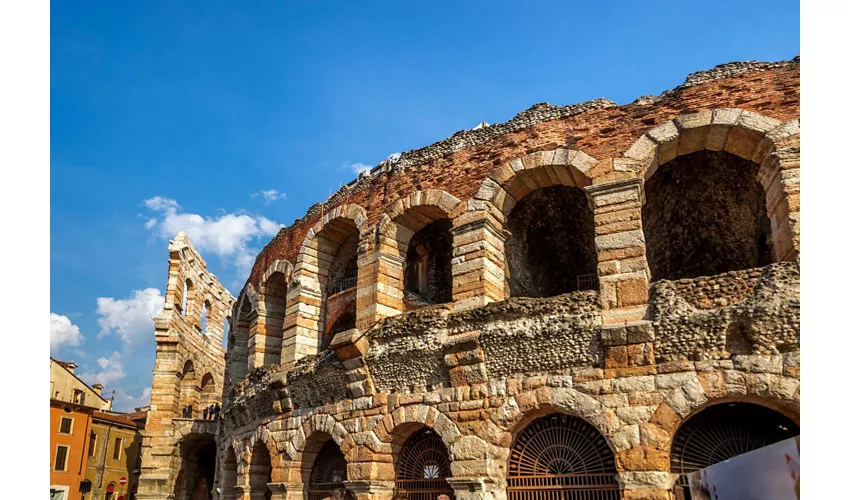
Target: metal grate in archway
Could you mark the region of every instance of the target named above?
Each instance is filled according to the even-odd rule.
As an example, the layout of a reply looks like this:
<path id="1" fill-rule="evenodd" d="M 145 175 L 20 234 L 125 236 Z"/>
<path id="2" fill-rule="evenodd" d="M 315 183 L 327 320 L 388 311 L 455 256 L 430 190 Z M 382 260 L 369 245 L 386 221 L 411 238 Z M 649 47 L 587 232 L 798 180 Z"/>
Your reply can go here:
<path id="1" fill-rule="evenodd" d="M 410 500 L 434 500 L 443 493 L 453 499 L 453 490 L 445 478 L 451 477 L 449 454 L 441 438 L 432 429 L 424 428 L 409 438 L 405 444 L 398 461 L 394 494 L 406 496 Z"/>
<path id="2" fill-rule="evenodd" d="M 615 500 L 621 498 L 620 488 L 616 478 L 614 455 L 604 438 L 593 426 L 579 418 L 561 414 L 554 414 L 534 420 L 517 438 L 511 450 L 508 473 L 508 500 Z"/>
<path id="3" fill-rule="evenodd" d="M 317 456 L 313 466 L 308 487 L 308 500 L 321 500 L 330 497 L 332 492 L 336 489 L 340 488 L 344 488 L 344 482 L 347 478 L 347 466 L 345 458 L 338 445 L 332 440 L 328 440 L 322 447 Z"/>

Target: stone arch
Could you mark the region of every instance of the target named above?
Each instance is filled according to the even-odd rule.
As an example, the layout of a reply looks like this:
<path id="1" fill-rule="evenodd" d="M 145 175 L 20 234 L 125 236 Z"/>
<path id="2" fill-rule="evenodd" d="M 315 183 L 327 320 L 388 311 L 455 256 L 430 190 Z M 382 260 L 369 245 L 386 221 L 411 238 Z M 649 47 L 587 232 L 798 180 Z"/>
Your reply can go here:
<path id="1" fill-rule="evenodd" d="M 770 226 L 769 247 L 774 262 L 792 260 L 799 255 L 799 119 L 784 122 L 749 111 L 738 109 L 714 109 L 679 116 L 654 128 L 639 138 L 624 154 L 626 161 L 635 163 L 642 169 L 644 185 L 654 176 L 660 167 L 680 156 L 701 152 L 724 152 L 756 165 L 755 176 L 764 193 L 765 206 Z"/>
<path id="2" fill-rule="evenodd" d="M 476 244 L 487 247 L 489 258 L 488 267 L 491 292 L 482 291 L 497 301 L 509 296 L 547 297 L 579 290 L 598 289 L 597 258 L 593 212 L 586 188 L 592 183 L 591 170 L 600 162 L 584 152 L 560 148 L 554 150 L 534 152 L 505 163 L 495 169 L 482 183 L 473 201 L 477 204 L 475 211 L 486 213 L 490 228 L 488 235 L 481 234 Z M 454 253 L 464 252 L 459 247 Z M 468 246 L 467 237 L 462 240 Z"/>
<path id="3" fill-rule="evenodd" d="M 328 319 L 329 310 L 355 303 L 358 278 L 358 249 L 366 222 L 366 211 L 357 204 L 344 204 L 336 207 L 325 214 L 308 232 L 299 249 L 294 272 L 298 285 L 294 287 L 292 300 L 302 304 L 312 304 L 319 302 L 320 306 L 315 314 L 301 306 L 294 314 L 316 324 L 315 331 L 308 331 L 307 322 L 301 320 L 296 337 L 318 338 L 320 346 L 327 347 L 328 342 L 322 342 L 330 326 Z M 296 320 L 287 322 L 295 325 Z"/>
<path id="4" fill-rule="evenodd" d="M 379 281 L 387 286 L 385 305 L 390 306 L 398 312 L 430 303 L 449 303 L 453 297 L 452 274 L 452 229 L 454 220 L 465 207 L 456 197 L 442 190 L 425 190 L 414 192 L 395 201 L 383 215 L 377 229 L 378 246 L 385 263 L 390 267 L 395 268 L 394 272 L 386 272 L 379 277 Z M 416 253 L 409 251 L 412 246 Z"/>
<path id="5" fill-rule="evenodd" d="M 183 411 L 191 409 L 191 412 L 187 414 L 187 418 L 192 418 L 198 415 L 201 410 L 199 405 L 200 381 L 199 373 L 203 373 L 203 368 L 195 365 L 194 360 L 190 358 L 185 360 L 179 372 L 178 389 L 179 393 L 178 404 L 178 409 L 179 415 L 183 416 Z"/>
<path id="6" fill-rule="evenodd" d="M 304 422 L 291 436 L 286 442 L 284 453 L 285 459 L 291 461 L 300 461 L 302 453 L 311 437 L 316 433 L 323 433 L 329 435 L 343 451 L 344 454 L 351 445 L 350 435 L 343 425 L 337 421 L 333 416 L 326 414 L 311 414 Z"/>
<path id="7" fill-rule="evenodd" d="M 768 398 L 758 397 L 730 398 L 713 398 L 684 417 L 670 434 L 665 451 L 669 461 L 669 471 L 675 480 L 674 489 L 679 490 L 688 484 L 683 474 L 691 472 L 780 441 L 798 436 L 800 429 L 799 413 Z"/>
<path id="8" fill-rule="evenodd" d="M 249 360 L 249 342 L 252 326 L 257 318 L 257 295 L 250 283 L 244 290 L 233 311 L 233 320 L 230 324 L 230 330 L 228 337 L 226 358 L 227 362 L 226 387 L 224 393 L 229 392 L 229 388 L 232 384 L 240 382 L 245 379 L 250 369 Z"/>
<path id="9" fill-rule="evenodd" d="M 491 203 L 506 218 L 519 201 L 535 189 L 554 186 L 564 186 L 584 188 L 593 182 L 589 171 L 600 162 L 584 152 L 561 148 L 553 150 L 534 152 L 499 166 L 482 183 L 474 199 Z"/>
<path id="10" fill-rule="evenodd" d="M 392 413 L 383 417 L 375 426 L 373 431 L 376 437 L 381 443 L 390 444 L 399 436 L 395 430 L 404 424 L 417 424 L 431 428 L 439 435 L 448 449 L 461 437 L 461 433 L 455 422 L 432 406 L 422 404 L 397 407 Z M 409 428 L 407 437 L 419 428 Z"/>
<path id="11" fill-rule="evenodd" d="M 292 279 L 292 266 L 288 261 L 279 259 L 272 262 L 266 269 L 261 279 L 260 284 L 259 304 L 257 310 L 257 331 L 250 336 L 248 346 L 248 352 L 249 368 L 255 368 L 261 366 L 279 364 L 281 360 L 281 352 L 283 340 L 284 322 L 287 305 L 287 297 Z"/>
<path id="12" fill-rule="evenodd" d="M 260 293 L 264 295 L 266 292 L 265 287 L 270 277 L 276 273 L 282 273 L 287 283 L 291 282 L 293 267 L 287 260 L 277 259 L 271 263 L 272 264 L 267 267 L 260 281 Z"/>

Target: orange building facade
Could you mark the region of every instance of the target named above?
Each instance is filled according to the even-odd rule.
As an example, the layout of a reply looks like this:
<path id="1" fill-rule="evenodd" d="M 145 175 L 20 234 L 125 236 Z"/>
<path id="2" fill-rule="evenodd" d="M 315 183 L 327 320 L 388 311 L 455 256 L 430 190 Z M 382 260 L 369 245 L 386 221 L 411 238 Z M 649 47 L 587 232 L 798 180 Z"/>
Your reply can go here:
<path id="1" fill-rule="evenodd" d="M 92 422 L 92 413 L 97 409 L 68 402 L 51 399 L 50 412 L 50 482 L 51 500 L 79 500 L 83 497 L 79 489 L 86 473 L 89 441 Z"/>

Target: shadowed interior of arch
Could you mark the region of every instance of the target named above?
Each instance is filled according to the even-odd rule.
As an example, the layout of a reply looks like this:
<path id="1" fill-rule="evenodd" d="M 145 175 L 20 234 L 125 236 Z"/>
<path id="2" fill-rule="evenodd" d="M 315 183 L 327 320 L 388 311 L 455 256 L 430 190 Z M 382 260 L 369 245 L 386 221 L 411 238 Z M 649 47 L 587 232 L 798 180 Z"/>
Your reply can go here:
<path id="1" fill-rule="evenodd" d="M 208 500 L 212 491 L 214 483 L 216 463 L 216 445 L 213 436 L 205 433 L 197 434 L 192 433 L 183 438 L 180 445 L 180 452 L 181 466 L 177 478 L 175 488 L 175 498 L 182 500 Z"/>
<path id="2" fill-rule="evenodd" d="M 341 217 L 332 220 L 322 228 L 316 236 L 317 250 L 318 277 L 323 303 L 320 320 L 323 329 L 321 337 L 325 348 L 329 346 L 331 338 L 337 333 L 354 327 L 354 320 L 349 321 L 349 317 L 338 313 L 342 310 L 354 310 L 356 297 L 355 292 L 357 284 L 357 253 L 359 242 L 359 231 L 353 220 Z"/>
<path id="3" fill-rule="evenodd" d="M 302 455 L 302 477 L 308 486 L 308 500 L 319 500 L 329 497 L 333 490 L 344 487 L 344 482 L 347 478 L 347 466 L 345 458 L 337 443 L 328 435 L 324 433 L 317 433 L 321 436 L 313 436 L 312 442 L 307 445 Z"/>
<path id="4" fill-rule="evenodd" d="M 440 218 L 427 224 L 413 234 L 407 245 L 405 254 L 404 285 L 404 303 L 406 309 L 411 309 L 425 305 L 446 303 L 452 301 L 452 272 L 451 268 L 452 250 L 451 220 L 444 218 Z"/>
<path id="5" fill-rule="evenodd" d="M 271 365 L 280 363 L 282 341 L 283 337 L 283 326 L 286 309 L 286 297 L 288 284 L 285 275 L 281 272 L 274 272 L 267 280 L 265 286 L 265 342 L 262 365 Z"/>
<path id="6" fill-rule="evenodd" d="M 647 257 L 653 281 L 662 279 L 673 280 L 715 275 L 729 271 L 760 267 L 773 262 L 769 246 L 771 226 L 767 214 L 764 189 L 756 177 L 758 166 L 753 162 L 723 151 L 702 150 L 691 154 L 680 156 L 661 166 L 645 183 L 645 202 L 642 211 Z"/>
<path id="7" fill-rule="evenodd" d="M 508 216 L 506 226 L 510 234 L 505 243 L 505 249 L 509 275 L 507 279 L 510 295 L 516 297 L 548 297 L 583 289 L 597 289 L 596 270 L 597 263 L 594 239 L 595 235 L 593 215 L 583 189 L 567 186 L 551 186 L 534 190 L 519 201 Z"/>
<path id="8" fill-rule="evenodd" d="M 448 451 L 441 437 L 432 429 L 426 426 L 410 424 L 404 430 L 404 426 L 396 427 L 397 434 L 393 441 L 394 462 L 396 471 L 395 494 L 405 496 L 410 500 L 432 500 L 442 493 L 453 497 L 453 491 L 446 478 L 451 476 L 451 464 Z"/>
<path id="9" fill-rule="evenodd" d="M 271 493 L 268 486 L 272 479 L 272 468 L 271 457 L 268 449 L 262 441 L 257 440 L 252 451 L 248 469 L 248 483 L 252 493 L 252 499 L 254 494 L 258 492 L 263 492 L 264 498 L 271 499 Z"/>

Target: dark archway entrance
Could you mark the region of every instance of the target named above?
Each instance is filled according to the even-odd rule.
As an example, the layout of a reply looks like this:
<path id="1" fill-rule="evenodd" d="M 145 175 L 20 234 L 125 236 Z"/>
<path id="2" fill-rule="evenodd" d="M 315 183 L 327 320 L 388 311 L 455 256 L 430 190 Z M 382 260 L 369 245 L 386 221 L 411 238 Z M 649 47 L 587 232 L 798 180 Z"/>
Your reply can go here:
<path id="1" fill-rule="evenodd" d="M 216 468 L 216 446 L 212 434 L 188 434 L 180 444 L 181 466 L 175 486 L 175 500 L 211 500 Z"/>
<path id="2" fill-rule="evenodd" d="M 508 216 L 506 226 L 511 236 L 504 243 L 509 273 L 508 286 L 511 297 L 550 297 L 579 290 L 598 289 L 597 258 L 593 215 L 585 192 L 580 188 L 565 186 L 552 186 L 535 190 L 520 200 Z"/>
<path id="3" fill-rule="evenodd" d="M 344 482 L 347 478 L 347 465 L 344 456 L 339 447 L 332 439 L 328 439 L 321 448 L 317 456 L 313 465 L 309 481 L 308 492 L 308 500 L 321 500 L 329 497 L 334 490 L 340 488 L 344 488 Z"/>
<path id="4" fill-rule="evenodd" d="M 612 500 L 622 498 L 617 480 L 614 455 L 604 438 L 597 429 L 581 418 L 560 414 L 552 414 L 535 420 L 518 435 L 512 447 L 508 467 L 508 500 L 571 500 L 575 499 Z"/>
<path id="5" fill-rule="evenodd" d="M 703 150 L 676 158 L 660 167 L 645 183 L 645 203 L 641 212 L 646 242 L 647 259 L 653 280 L 674 280 L 716 275 L 729 271 L 760 267 L 773 261 L 769 246 L 771 226 L 767 213 L 764 189 L 756 176 L 758 165 L 728 152 Z"/>
<path id="6" fill-rule="evenodd" d="M 396 489 L 395 494 L 406 496 L 409 500 L 435 500 L 441 493 L 453 498 L 453 490 L 446 479 L 451 476 L 449 453 L 441 438 L 431 429 L 426 427 L 413 434 L 405 443 L 398 458 L 396 465 Z"/>
<path id="7" fill-rule="evenodd" d="M 719 404 L 706 408 L 684 422 L 674 436 L 671 449 L 670 462 L 670 471 L 679 475 L 676 487 L 684 490 L 685 498 L 689 498 L 687 474 L 743 454 L 799 435 L 800 427 L 789 418 L 773 410 L 760 405 L 751 403 L 734 402 Z"/>
<path id="8" fill-rule="evenodd" d="M 271 481 L 272 468 L 271 457 L 268 449 L 262 441 L 257 441 L 254 446 L 248 468 L 250 495 L 251 500 L 268 500 L 272 497 L 268 485 Z"/>

